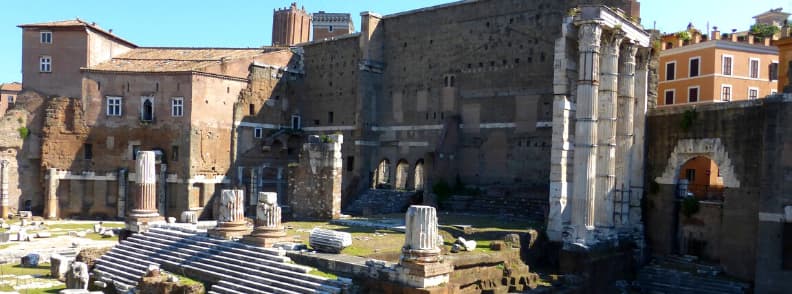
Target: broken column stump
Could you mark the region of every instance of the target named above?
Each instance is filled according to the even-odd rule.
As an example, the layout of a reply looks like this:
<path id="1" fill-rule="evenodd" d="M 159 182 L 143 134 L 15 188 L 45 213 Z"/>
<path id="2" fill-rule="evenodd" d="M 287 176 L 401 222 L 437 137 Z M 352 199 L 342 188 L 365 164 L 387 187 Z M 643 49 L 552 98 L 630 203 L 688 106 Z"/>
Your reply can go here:
<path id="1" fill-rule="evenodd" d="M 281 222 L 282 218 L 281 207 L 277 205 L 277 193 L 271 192 L 259 192 L 259 201 L 256 208 L 256 217 L 254 231 L 249 235 L 244 237 L 242 241 L 249 244 L 265 247 L 271 247 L 275 243 L 283 240 L 286 235 L 284 228 Z"/>
<path id="2" fill-rule="evenodd" d="M 438 232 L 436 211 L 434 207 L 414 205 L 409 207 L 405 217 L 405 242 L 402 250 L 402 254 L 397 271 L 399 275 L 399 282 L 411 287 L 428 288 L 448 284 L 452 265 L 442 262 L 440 243 Z"/>
<path id="3" fill-rule="evenodd" d="M 240 238 L 249 233 L 251 231 L 247 226 L 244 215 L 244 190 L 222 190 L 220 201 L 218 207 L 218 214 L 217 221 L 218 223 L 216 227 L 208 231 L 209 235 L 214 237 L 226 239 L 235 239 Z"/>

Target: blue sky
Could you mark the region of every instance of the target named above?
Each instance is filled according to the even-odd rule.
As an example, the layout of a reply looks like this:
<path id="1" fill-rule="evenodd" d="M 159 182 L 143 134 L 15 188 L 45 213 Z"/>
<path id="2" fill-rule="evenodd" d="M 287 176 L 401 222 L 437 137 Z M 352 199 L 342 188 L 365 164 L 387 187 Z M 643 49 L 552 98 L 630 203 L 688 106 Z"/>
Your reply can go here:
<path id="1" fill-rule="evenodd" d="M 274 8 L 287 6 L 294 1 L 284 0 L 199 1 L 191 0 L 134 0 L 130 1 L 90 0 L 69 1 L 55 0 L 3 0 L 4 12 L 0 18 L 0 82 L 20 81 L 21 31 L 16 25 L 57 20 L 80 18 L 97 24 L 140 46 L 246 47 L 256 47 L 270 44 L 271 38 L 272 12 Z M 751 17 L 772 8 L 783 7 L 785 11 L 792 11 L 792 0 L 641 0 L 643 25 L 647 28 L 655 27 L 666 32 L 674 32 L 685 28 L 689 21 L 701 29 L 705 29 L 707 25 L 720 27 L 723 32 L 733 28 L 744 30 L 754 21 Z M 359 12 L 368 10 L 383 14 L 387 14 L 449 2 L 449 0 L 305 0 L 298 3 L 309 11 L 351 12 L 357 28 L 359 28 Z"/>

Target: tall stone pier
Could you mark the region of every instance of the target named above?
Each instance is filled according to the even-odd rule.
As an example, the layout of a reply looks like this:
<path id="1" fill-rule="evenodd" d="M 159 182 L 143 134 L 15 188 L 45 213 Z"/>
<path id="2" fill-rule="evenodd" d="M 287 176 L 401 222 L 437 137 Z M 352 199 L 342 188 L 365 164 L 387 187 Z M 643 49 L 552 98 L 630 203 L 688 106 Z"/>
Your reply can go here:
<path id="1" fill-rule="evenodd" d="M 258 202 L 256 206 L 256 217 L 254 230 L 250 235 L 246 236 L 242 239 L 243 242 L 264 247 L 270 247 L 287 235 L 281 222 L 282 218 L 281 208 L 277 203 L 277 193 L 273 192 L 259 192 Z"/>
<path id="2" fill-rule="evenodd" d="M 0 217 L 4 218 L 8 217 L 8 214 L 10 210 L 9 203 L 9 190 L 10 186 L 9 184 L 10 162 L 6 160 L 2 160 L 0 163 Z"/>
<path id="3" fill-rule="evenodd" d="M 217 220 L 217 226 L 209 231 L 209 235 L 220 238 L 229 239 L 237 239 L 242 237 L 251 231 L 247 226 L 244 214 L 244 190 L 222 190 L 220 198 L 216 206 L 218 211 Z"/>
<path id="4" fill-rule="evenodd" d="M 342 158 L 341 152 L 343 141 L 343 135 L 330 135 L 328 136 L 309 136 L 308 142 L 304 144 L 299 157 L 299 164 L 289 167 L 289 177 L 288 181 L 289 193 L 289 205 L 292 212 L 291 217 L 295 219 L 340 219 L 341 211 Z"/>
<path id="5" fill-rule="evenodd" d="M 643 166 L 643 157 L 636 149 L 642 151 L 643 129 L 647 94 L 645 66 L 636 68 L 636 56 L 638 49 L 650 47 L 649 34 L 639 25 L 621 13 L 601 5 L 583 5 L 571 11 L 572 15 L 562 23 L 561 37 L 555 42 L 554 108 L 550 184 L 550 212 L 548 222 L 548 236 L 555 241 L 563 241 L 565 248 L 588 249 L 596 245 L 616 245 L 615 241 L 626 232 L 636 236 L 622 236 L 642 238 L 635 228 L 634 222 L 640 223 L 640 218 L 633 218 L 632 203 L 641 201 L 633 195 L 636 187 L 643 187 L 643 179 L 634 176 Z M 577 80 L 570 75 L 577 70 Z"/>
<path id="6" fill-rule="evenodd" d="M 156 205 L 156 181 L 157 175 L 155 167 L 156 159 L 155 151 L 142 151 L 137 154 L 136 169 L 136 186 L 134 208 L 129 212 L 127 224 L 127 228 L 134 232 L 139 232 L 146 231 L 149 224 L 156 222 L 162 222 L 163 218 L 159 214 Z"/>
<path id="7" fill-rule="evenodd" d="M 406 224 L 405 233 L 405 240 L 400 261 L 396 269 L 399 276 L 398 280 L 402 283 L 411 287 L 426 288 L 433 287 L 448 283 L 452 266 L 442 261 L 441 256 L 440 241 L 438 232 L 436 211 L 434 207 L 413 205 L 409 207 L 405 217 Z"/>

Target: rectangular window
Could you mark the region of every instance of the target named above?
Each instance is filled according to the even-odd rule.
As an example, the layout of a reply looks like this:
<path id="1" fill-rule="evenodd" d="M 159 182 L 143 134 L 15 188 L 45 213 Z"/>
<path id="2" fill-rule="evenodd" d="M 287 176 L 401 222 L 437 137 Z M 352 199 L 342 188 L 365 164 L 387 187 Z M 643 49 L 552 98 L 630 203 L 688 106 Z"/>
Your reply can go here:
<path id="1" fill-rule="evenodd" d="M 777 94 L 777 90 L 775 89 L 771 89 L 770 94 L 770 95 L 774 95 Z"/>
<path id="2" fill-rule="evenodd" d="M 689 60 L 689 77 L 695 77 L 699 76 L 700 72 L 699 67 L 700 69 L 700 57 L 694 57 Z"/>
<path id="3" fill-rule="evenodd" d="M 263 129 L 261 128 L 255 128 L 254 131 L 254 138 L 258 139 L 263 137 Z"/>
<path id="4" fill-rule="evenodd" d="M 757 88 L 749 88 L 748 93 L 748 99 L 751 100 L 757 99 L 759 95 L 759 89 Z"/>
<path id="5" fill-rule="evenodd" d="M 40 43 L 45 44 L 51 44 L 52 42 L 52 32 L 48 31 L 44 31 L 40 32 Z"/>
<path id="6" fill-rule="evenodd" d="M 722 85 L 721 94 L 721 101 L 731 101 L 732 99 L 732 86 L 730 85 Z"/>
<path id="7" fill-rule="evenodd" d="M 666 64 L 666 80 L 674 80 L 675 78 L 675 68 L 676 62 L 669 62 L 667 63 Z"/>
<path id="8" fill-rule="evenodd" d="M 40 59 L 40 72 L 51 72 L 52 66 L 52 61 L 50 56 L 41 56 Z"/>
<path id="9" fill-rule="evenodd" d="M 696 170 L 694 169 L 686 169 L 686 179 L 692 184 L 695 180 L 695 174 Z"/>
<path id="10" fill-rule="evenodd" d="M 674 90 L 666 90 L 665 93 L 665 105 L 670 105 L 674 104 L 674 100 L 675 92 Z"/>
<path id="11" fill-rule="evenodd" d="M 723 55 L 722 60 L 722 74 L 724 75 L 728 75 L 728 76 L 732 75 L 733 69 L 733 56 L 727 55 Z"/>
<path id="12" fill-rule="evenodd" d="M 14 105 L 15 101 L 15 96 L 11 95 L 9 96 L 8 97 L 8 106 L 11 107 Z"/>
<path id="13" fill-rule="evenodd" d="M 751 58 L 749 62 L 749 77 L 755 79 L 759 79 L 759 68 L 760 60 L 758 59 Z"/>
<path id="14" fill-rule="evenodd" d="M 249 115 L 253 116 L 254 114 L 255 116 L 255 104 L 249 104 Z"/>
<path id="15" fill-rule="evenodd" d="M 107 116 L 121 116 L 122 112 L 122 108 L 121 106 L 122 102 L 122 98 L 118 97 L 108 96 L 106 99 L 107 103 L 107 107 L 106 112 Z"/>
<path id="16" fill-rule="evenodd" d="M 84 159 L 88 160 L 92 159 L 93 156 L 92 151 L 92 144 L 91 144 L 88 143 L 84 144 Z"/>
<path id="17" fill-rule="evenodd" d="M 347 156 L 346 165 L 346 170 L 349 171 L 353 171 L 354 169 L 354 156 Z"/>
<path id="18" fill-rule="evenodd" d="M 172 99 L 172 116 L 175 117 L 182 117 L 183 115 L 184 104 L 183 103 L 183 97 L 175 97 L 173 98 Z"/>
<path id="19" fill-rule="evenodd" d="M 178 161 L 179 155 L 179 146 L 174 145 L 173 147 L 172 145 L 171 156 L 171 160 L 175 162 L 176 161 Z"/>
<path id="20" fill-rule="evenodd" d="M 332 112 L 328 112 L 328 123 L 331 124 L 333 123 L 334 119 L 334 113 Z"/>
<path id="21" fill-rule="evenodd" d="M 291 128 L 294 129 L 301 129 L 301 119 L 299 115 L 292 115 L 291 120 Z"/>
<path id="22" fill-rule="evenodd" d="M 779 63 L 775 61 L 769 65 L 769 70 L 768 77 L 769 75 L 769 80 L 772 81 L 778 80 Z"/>
<path id="23" fill-rule="evenodd" d="M 699 87 L 697 86 L 693 86 L 695 87 L 689 87 L 688 90 L 688 102 L 698 102 L 699 98 Z"/>
<path id="24" fill-rule="evenodd" d="M 137 156 L 140 151 L 140 145 L 133 145 L 132 148 L 132 160 L 136 160 L 137 158 Z"/>

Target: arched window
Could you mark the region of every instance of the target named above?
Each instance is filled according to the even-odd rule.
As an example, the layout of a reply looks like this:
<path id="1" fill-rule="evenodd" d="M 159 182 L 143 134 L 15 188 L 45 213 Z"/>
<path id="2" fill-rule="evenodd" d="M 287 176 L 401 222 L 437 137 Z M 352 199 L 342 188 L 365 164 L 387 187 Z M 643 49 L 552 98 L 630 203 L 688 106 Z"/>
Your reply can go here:
<path id="1" fill-rule="evenodd" d="M 414 190 L 419 191 L 423 191 L 424 189 L 424 163 L 422 159 L 416 162 L 414 173 Z"/>
<path id="2" fill-rule="evenodd" d="M 407 188 L 407 181 L 409 173 L 409 164 L 406 160 L 402 159 L 397 163 L 396 170 L 395 188 L 403 190 Z"/>
<path id="3" fill-rule="evenodd" d="M 379 164 L 374 174 L 373 188 L 378 189 L 387 189 L 391 188 L 390 179 L 390 163 L 387 159 L 383 159 Z"/>
<path id="4" fill-rule="evenodd" d="M 155 99 L 152 97 L 142 97 L 141 102 L 142 102 L 141 107 L 141 120 L 144 121 L 153 121 L 154 117 L 153 111 L 154 111 L 153 99 Z"/>

